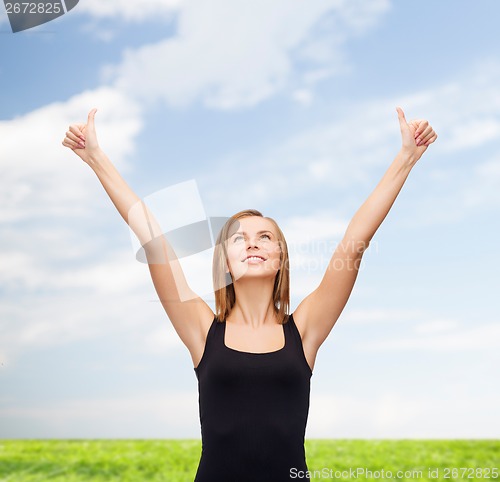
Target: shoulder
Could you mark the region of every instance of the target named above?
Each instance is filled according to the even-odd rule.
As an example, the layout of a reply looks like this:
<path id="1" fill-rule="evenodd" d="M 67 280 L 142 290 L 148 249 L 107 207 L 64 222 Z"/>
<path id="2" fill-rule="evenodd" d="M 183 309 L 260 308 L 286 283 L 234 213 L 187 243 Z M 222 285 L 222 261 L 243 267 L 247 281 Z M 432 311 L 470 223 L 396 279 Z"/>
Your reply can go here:
<path id="1" fill-rule="evenodd" d="M 301 312 L 296 310 L 289 315 L 288 319 L 288 323 L 293 323 L 297 329 L 300 335 L 302 340 L 304 340 L 305 330 L 305 321 Z"/>

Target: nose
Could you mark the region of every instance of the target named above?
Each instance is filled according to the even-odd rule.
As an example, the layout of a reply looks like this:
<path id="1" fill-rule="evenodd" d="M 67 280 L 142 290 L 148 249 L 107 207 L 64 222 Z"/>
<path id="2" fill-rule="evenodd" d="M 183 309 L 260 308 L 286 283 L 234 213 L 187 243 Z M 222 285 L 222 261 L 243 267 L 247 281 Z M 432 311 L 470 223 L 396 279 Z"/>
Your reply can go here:
<path id="1" fill-rule="evenodd" d="M 257 248 L 258 246 L 258 244 L 256 240 L 252 238 L 249 238 L 247 242 L 247 249 L 253 248 Z"/>

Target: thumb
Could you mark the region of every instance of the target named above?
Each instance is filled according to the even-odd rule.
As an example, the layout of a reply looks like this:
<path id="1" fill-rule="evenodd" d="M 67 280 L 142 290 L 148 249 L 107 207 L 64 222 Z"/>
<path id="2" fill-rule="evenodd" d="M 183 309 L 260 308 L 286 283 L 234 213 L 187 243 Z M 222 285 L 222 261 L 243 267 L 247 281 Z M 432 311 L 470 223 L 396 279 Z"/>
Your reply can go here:
<path id="1" fill-rule="evenodd" d="M 95 125 L 94 120 L 95 114 L 97 111 L 97 109 L 95 108 L 91 110 L 88 115 L 88 120 L 87 125 L 88 129 L 94 132 L 95 132 Z"/>
<path id="2" fill-rule="evenodd" d="M 408 127 L 408 125 L 403 111 L 399 105 L 396 109 L 398 114 L 399 124 L 400 122 L 400 127 L 402 131 L 407 129 Z"/>

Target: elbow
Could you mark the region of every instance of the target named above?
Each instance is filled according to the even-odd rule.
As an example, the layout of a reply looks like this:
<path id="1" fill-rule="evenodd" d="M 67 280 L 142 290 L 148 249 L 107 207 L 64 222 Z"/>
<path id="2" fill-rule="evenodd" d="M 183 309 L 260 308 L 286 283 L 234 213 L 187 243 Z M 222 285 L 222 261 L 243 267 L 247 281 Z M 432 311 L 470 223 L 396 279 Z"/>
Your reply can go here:
<path id="1" fill-rule="evenodd" d="M 364 252 L 368 249 L 369 245 L 370 245 L 371 239 L 360 237 L 346 237 L 343 242 L 344 248 L 349 253 L 353 256 L 362 256 Z"/>
<path id="2" fill-rule="evenodd" d="M 370 240 L 358 240 L 356 244 L 356 252 L 357 252 L 361 255 L 367 250 L 370 244 Z"/>

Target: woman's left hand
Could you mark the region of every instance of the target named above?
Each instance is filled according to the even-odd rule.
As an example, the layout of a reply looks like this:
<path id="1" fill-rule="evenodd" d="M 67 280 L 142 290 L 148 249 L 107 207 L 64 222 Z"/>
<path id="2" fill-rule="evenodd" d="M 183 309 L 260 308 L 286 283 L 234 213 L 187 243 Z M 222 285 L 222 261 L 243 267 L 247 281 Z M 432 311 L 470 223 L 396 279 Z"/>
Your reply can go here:
<path id="1" fill-rule="evenodd" d="M 399 107 L 397 107 L 398 116 L 400 124 L 402 139 L 402 150 L 405 155 L 409 156 L 410 161 L 412 164 L 416 163 L 427 149 L 429 145 L 437 139 L 437 135 L 433 129 L 429 124 L 427 120 L 413 120 L 407 123 L 403 110 Z"/>

